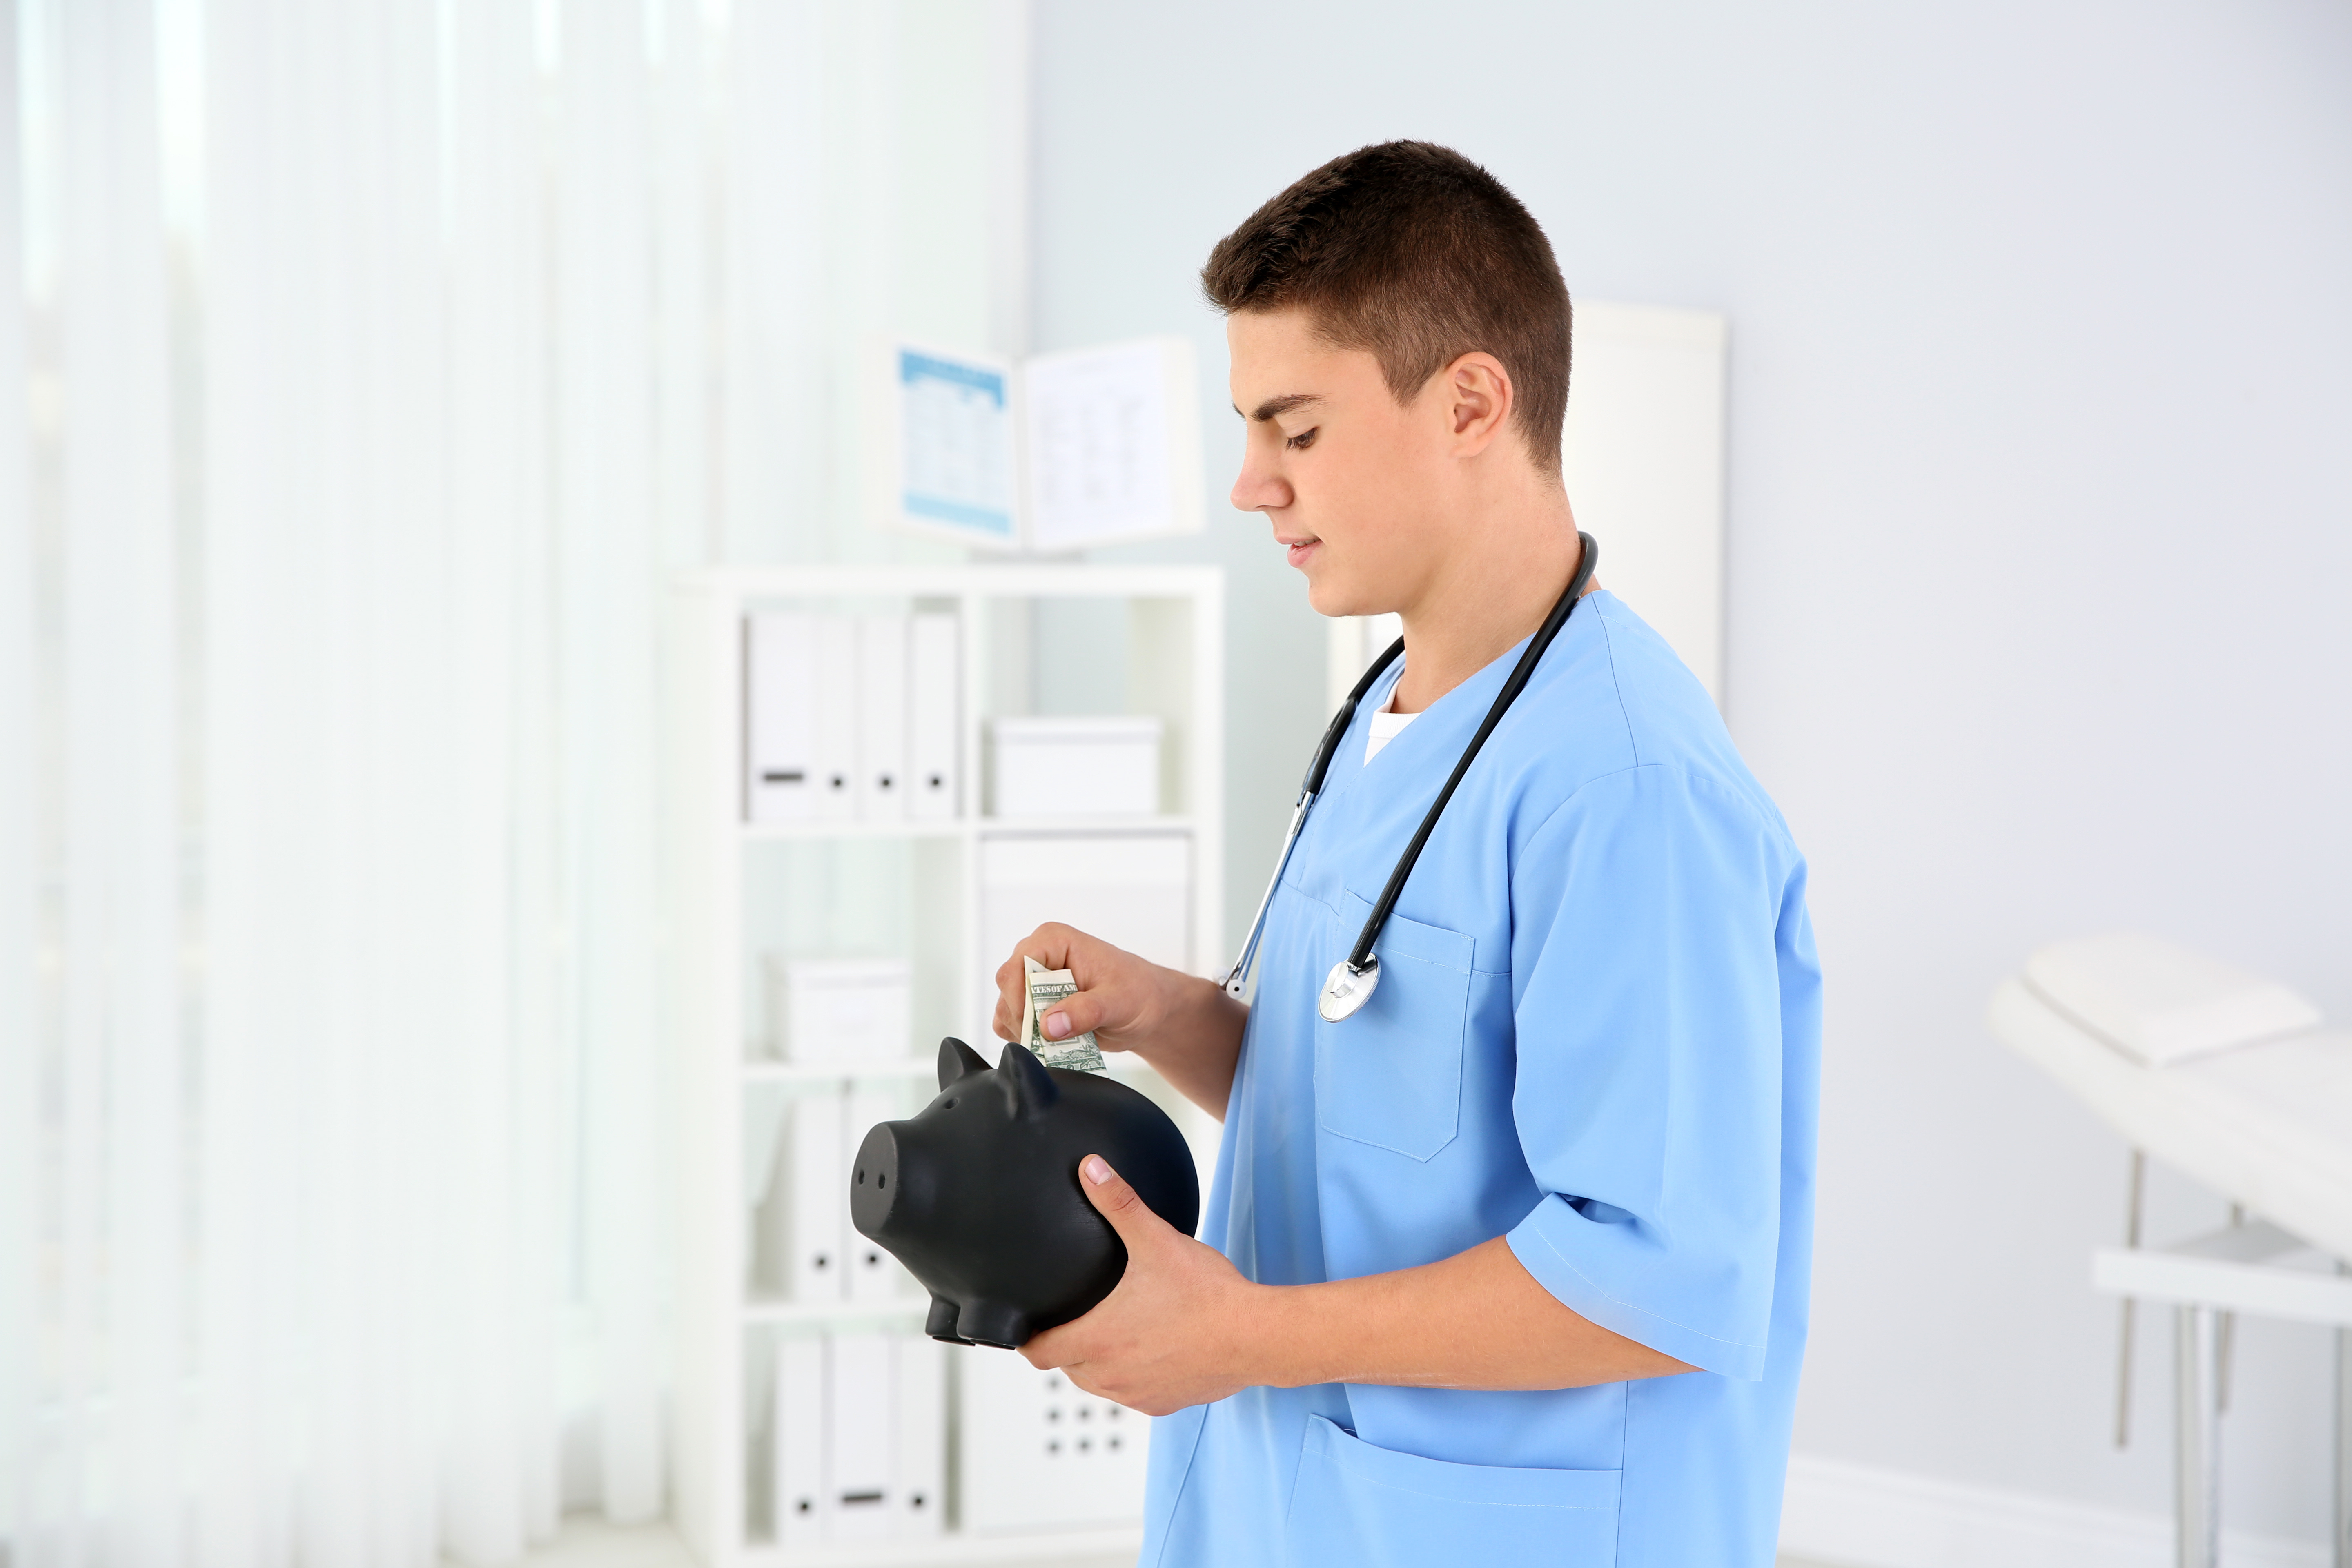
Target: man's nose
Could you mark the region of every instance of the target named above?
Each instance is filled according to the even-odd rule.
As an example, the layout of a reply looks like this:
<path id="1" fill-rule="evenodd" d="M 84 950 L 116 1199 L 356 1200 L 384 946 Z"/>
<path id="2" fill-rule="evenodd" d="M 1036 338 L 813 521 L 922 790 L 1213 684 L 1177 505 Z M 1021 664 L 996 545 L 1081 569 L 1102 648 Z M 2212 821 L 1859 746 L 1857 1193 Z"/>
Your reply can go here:
<path id="1" fill-rule="evenodd" d="M 1273 464 L 1256 449 L 1254 442 L 1244 452 L 1242 466 L 1229 497 L 1232 507 L 1242 511 L 1278 510 L 1290 504 L 1292 498 L 1291 487 L 1274 469 Z"/>

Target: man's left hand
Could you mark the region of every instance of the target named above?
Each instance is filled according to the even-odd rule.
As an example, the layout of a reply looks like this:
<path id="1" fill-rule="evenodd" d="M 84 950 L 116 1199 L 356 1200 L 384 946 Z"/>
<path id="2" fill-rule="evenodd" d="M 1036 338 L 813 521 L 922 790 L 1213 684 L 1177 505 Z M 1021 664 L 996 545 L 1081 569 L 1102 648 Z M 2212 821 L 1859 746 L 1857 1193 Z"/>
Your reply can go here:
<path id="1" fill-rule="evenodd" d="M 1269 1289 L 1246 1281 L 1222 1253 L 1180 1232 L 1150 1210 L 1129 1184 L 1096 1154 L 1080 1163 L 1080 1187 L 1121 1237 L 1129 1255 L 1125 1272 L 1114 1291 L 1082 1317 L 1031 1338 L 1020 1353 L 1039 1369 L 1059 1369 L 1083 1390 L 1154 1416 L 1224 1397 L 1253 1382 L 1241 1364 L 1253 1338 L 1247 1326 L 1258 1297 Z"/>

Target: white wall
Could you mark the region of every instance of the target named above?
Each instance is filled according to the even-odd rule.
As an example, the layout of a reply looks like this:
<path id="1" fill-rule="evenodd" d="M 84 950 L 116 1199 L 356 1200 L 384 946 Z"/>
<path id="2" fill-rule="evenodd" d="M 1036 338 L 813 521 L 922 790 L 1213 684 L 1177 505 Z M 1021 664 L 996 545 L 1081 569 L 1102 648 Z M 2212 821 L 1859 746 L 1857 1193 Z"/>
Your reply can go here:
<path id="1" fill-rule="evenodd" d="M 1210 381 L 1212 497 L 1223 495 L 1238 442 L 1222 389 L 1223 335 L 1195 298 L 1193 273 L 1213 241 L 1289 179 L 1340 150 L 1398 134 L 1446 140 L 1488 163 L 1547 223 L 1575 292 L 1722 310 L 1732 321 L 1728 707 L 1735 733 L 1810 853 L 1829 999 L 1817 1327 L 1799 1422 L 1802 1450 L 2147 1512 L 2167 1506 L 2161 1323 L 2143 1344 L 2142 1441 L 2122 1458 L 2105 1447 L 2113 1313 L 2086 1289 L 2086 1249 L 2118 1228 L 2123 1152 L 1990 1038 L 1979 1019 L 1990 984 L 2043 939 L 2124 923 L 2161 931 L 2286 977 L 2342 1018 L 2352 1005 L 2352 14 L 2334 4 L 1871 5 L 1114 6 L 1043 0 L 1036 8 L 1034 338 L 1041 349 L 1160 330 L 1195 333 Z M 1233 568 L 1233 924 L 1247 913 L 1322 712 L 1320 632 L 1258 521 L 1213 509 L 1211 535 L 1150 553 L 1223 560 Z M 2317 1331 L 2249 1325 L 2228 1440 L 2231 1521 L 2282 1535 L 2325 1533 L 2323 1342 Z M 2175 1181 L 2158 1188 L 2158 1237 L 2214 1218 L 2211 1202 Z"/>

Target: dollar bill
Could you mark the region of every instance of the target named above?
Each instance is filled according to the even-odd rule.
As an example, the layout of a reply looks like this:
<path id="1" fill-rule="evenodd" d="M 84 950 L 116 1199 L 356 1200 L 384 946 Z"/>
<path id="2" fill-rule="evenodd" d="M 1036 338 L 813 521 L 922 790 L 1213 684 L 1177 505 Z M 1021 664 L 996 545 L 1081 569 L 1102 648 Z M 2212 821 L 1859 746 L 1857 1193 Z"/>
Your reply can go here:
<path id="1" fill-rule="evenodd" d="M 1071 970 L 1046 970 L 1041 963 L 1024 954 L 1023 958 L 1026 994 L 1022 1044 L 1048 1067 L 1095 1072 L 1106 1071 L 1106 1064 L 1091 1031 L 1082 1033 L 1050 1041 L 1043 1033 L 1042 1018 L 1053 1005 L 1078 990 Z"/>

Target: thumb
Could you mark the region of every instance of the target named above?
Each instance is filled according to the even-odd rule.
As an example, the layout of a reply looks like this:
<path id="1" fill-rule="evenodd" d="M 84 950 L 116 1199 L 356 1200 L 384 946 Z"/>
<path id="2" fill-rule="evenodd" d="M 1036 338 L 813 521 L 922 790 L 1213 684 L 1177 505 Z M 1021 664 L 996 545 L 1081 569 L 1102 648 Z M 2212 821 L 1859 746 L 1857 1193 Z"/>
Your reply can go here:
<path id="1" fill-rule="evenodd" d="M 1040 1026 L 1048 1040 L 1059 1040 L 1101 1027 L 1105 1021 L 1106 1009 L 1097 994 L 1079 990 L 1057 1001 L 1039 1018 Z"/>
<path id="2" fill-rule="evenodd" d="M 1129 1184 L 1098 1155 L 1089 1154 L 1079 1163 L 1080 1184 L 1089 1201 L 1113 1226 L 1132 1255 L 1140 1246 L 1152 1243 L 1172 1233 L 1172 1227 L 1148 1206 Z"/>

